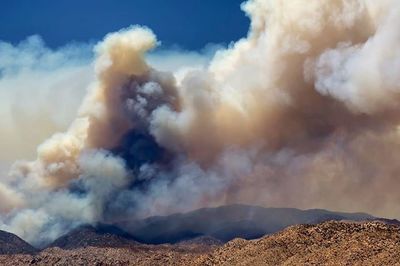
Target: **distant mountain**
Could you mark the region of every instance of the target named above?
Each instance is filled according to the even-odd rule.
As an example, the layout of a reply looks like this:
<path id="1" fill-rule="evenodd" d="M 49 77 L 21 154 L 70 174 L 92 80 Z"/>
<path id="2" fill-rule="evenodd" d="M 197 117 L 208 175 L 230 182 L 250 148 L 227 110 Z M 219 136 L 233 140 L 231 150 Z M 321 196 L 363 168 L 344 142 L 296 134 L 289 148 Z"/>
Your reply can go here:
<path id="1" fill-rule="evenodd" d="M 100 224 L 95 226 L 85 225 L 77 228 L 55 240 L 55 241 L 47 247 L 57 247 L 66 250 L 70 250 L 80 248 L 89 247 L 103 247 L 112 248 L 129 247 L 138 243 L 134 241 L 131 235 L 125 232 L 117 227 L 109 225 L 104 225 Z"/>
<path id="2" fill-rule="evenodd" d="M 214 208 L 206 208 L 187 213 L 153 217 L 142 220 L 135 220 L 119 222 L 116 225 L 131 234 L 137 241 L 150 244 L 173 243 L 191 239 L 202 236 L 210 236 L 224 242 L 231 240 L 238 237 L 246 239 L 253 239 L 261 237 L 265 235 L 277 232 L 289 226 L 299 224 L 315 224 L 332 220 L 338 221 L 342 220 L 359 221 L 364 221 L 375 220 L 376 218 L 370 215 L 362 213 L 351 213 L 333 212 L 319 209 L 309 210 L 302 210 L 290 208 L 265 208 L 253 206 L 241 205 L 233 205 Z"/>
<path id="3" fill-rule="evenodd" d="M 373 219 L 387 224 L 388 224 L 400 226 L 400 221 L 395 219 L 391 219 L 379 218 L 375 218 L 377 219 Z"/>
<path id="4" fill-rule="evenodd" d="M 196 261 L 191 265 L 400 265 L 400 227 L 380 222 L 365 222 L 361 223 L 331 221 L 316 225 L 299 225 L 288 228 L 281 232 L 258 239 L 249 241 L 237 238 Z"/>
<path id="5" fill-rule="evenodd" d="M 9 254 L 32 254 L 36 252 L 36 249 L 26 242 L 17 236 L 8 232 L 0 231 L 0 255 Z"/>
<path id="6" fill-rule="evenodd" d="M 369 221 L 378 220 L 387 224 L 400 224 L 397 220 L 391 220 L 379 218 L 363 213 L 353 213 L 333 212 L 319 209 L 307 210 L 302 210 L 291 208 L 267 208 L 244 205 L 232 205 L 214 208 L 206 208 L 182 214 L 175 214 L 167 216 L 158 216 L 140 220 L 130 220 L 117 223 L 113 225 L 100 224 L 93 226 L 89 225 L 81 226 L 62 236 L 47 247 L 57 247 L 66 250 L 88 247 L 105 247 L 110 248 L 131 247 L 143 244 L 176 244 L 192 246 L 203 251 L 211 247 L 218 246 L 235 238 L 254 239 L 280 231 L 292 225 L 305 224 L 316 224 L 327 221 Z"/>

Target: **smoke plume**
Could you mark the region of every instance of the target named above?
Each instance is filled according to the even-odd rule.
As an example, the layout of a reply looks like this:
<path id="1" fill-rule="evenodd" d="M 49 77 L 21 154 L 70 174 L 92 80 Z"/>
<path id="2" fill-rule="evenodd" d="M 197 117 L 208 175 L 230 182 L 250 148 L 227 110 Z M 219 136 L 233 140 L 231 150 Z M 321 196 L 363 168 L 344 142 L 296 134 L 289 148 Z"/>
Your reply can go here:
<path id="1" fill-rule="evenodd" d="M 109 222 L 188 210 L 200 207 L 237 203 L 306 208 L 326 208 L 345 211 L 366 211 L 376 215 L 399 217 L 400 149 L 400 2 L 393 0 L 376 1 L 366 0 L 250 0 L 242 6 L 251 19 L 251 27 L 247 37 L 236 42 L 227 49 L 220 49 L 206 68 L 190 68 L 180 71 L 160 71 L 146 61 L 146 54 L 159 44 L 150 29 L 134 26 L 108 35 L 95 48 L 95 81 L 91 84 L 75 118 L 65 132 L 55 134 L 38 146 L 36 160 L 16 162 L 0 185 L 0 223 L 3 229 L 9 230 L 34 243 L 48 242 L 73 227 L 83 223 Z"/>

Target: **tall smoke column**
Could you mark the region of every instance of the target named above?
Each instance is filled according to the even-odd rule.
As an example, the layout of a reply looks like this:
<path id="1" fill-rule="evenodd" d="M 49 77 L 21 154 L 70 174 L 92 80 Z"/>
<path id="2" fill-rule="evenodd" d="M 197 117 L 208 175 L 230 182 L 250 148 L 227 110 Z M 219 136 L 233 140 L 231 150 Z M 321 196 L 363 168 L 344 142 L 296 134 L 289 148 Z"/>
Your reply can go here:
<path id="1" fill-rule="evenodd" d="M 1 210 L 6 211 L 17 207 L 17 209 L 4 218 L 12 225 L 4 225 L 6 229 L 14 231 L 28 240 L 33 239 L 39 242 L 38 235 L 43 228 L 52 224 L 57 236 L 59 229 L 59 221 L 52 221 L 68 219 L 79 222 L 95 222 L 101 219 L 102 206 L 112 192 L 128 185 L 129 174 L 122 159 L 114 156 L 107 149 L 114 147 L 121 138 L 134 124 L 131 117 L 125 115 L 128 109 L 125 100 L 122 96 L 143 82 L 155 79 L 153 72 L 144 60 L 144 53 L 156 46 L 156 39 L 152 32 L 143 28 L 135 27 L 108 35 L 103 42 L 96 47 L 98 57 L 95 64 L 98 80 L 90 89 L 87 96 L 82 105 L 79 114 L 66 133 L 58 133 L 38 147 L 38 157 L 36 161 L 30 162 L 17 162 L 11 171 L 8 186 L 0 185 L 0 198 L 8 198 L 1 205 Z M 88 194 L 84 197 L 72 193 L 69 188 L 74 180 L 81 182 Z M 166 87 L 170 86 L 171 78 L 159 74 L 157 77 L 160 84 L 164 82 Z M 46 239 L 54 236 L 42 236 Z"/>
<path id="2" fill-rule="evenodd" d="M 400 154 L 400 53 L 400 2 L 393 0 L 378 1 L 362 0 L 252 0 L 243 5 L 252 22 L 248 37 L 237 42 L 229 49 L 219 51 L 206 70 L 188 71 L 184 76 L 157 71 L 145 62 L 145 53 L 156 45 L 156 38 L 148 29 L 135 27 L 111 34 L 95 48 L 98 54 L 96 62 L 97 82 L 89 92 L 76 119 L 67 132 L 55 135 L 39 147 L 37 161 L 16 163 L 7 182 L 0 186 L 0 198 L 11 198 L 6 204 L 0 204 L 1 220 L 4 228 L 15 232 L 31 241 L 49 241 L 77 224 L 163 214 L 206 206 L 238 202 L 270 206 L 285 206 L 305 208 L 327 208 L 348 211 L 366 211 L 378 215 L 400 217 L 398 190 L 400 169 L 397 158 Z"/>
<path id="3" fill-rule="evenodd" d="M 125 102 L 127 99 L 122 98 L 124 92 L 131 89 L 128 84 L 151 80 L 151 69 L 144 60 L 144 53 L 153 48 L 156 44 L 155 36 L 145 28 L 134 28 L 108 35 L 96 48 L 98 55 L 96 66 L 98 80 L 90 90 L 82 105 L 78 116 L 66 133 L 56 134 L 38 148 L 38 160 L 27 164 L 17 165 L 18 171 L 22 171 L 22 176 L 36 180 L 39 186 L 60 187 L 66 186 L 70 180 L 78 177 L 80 173 L 78 158 L 84 150 L 93 149 L 109 149 L 115 147 L 121 138 L 134 124 L 130 117 L 125 114 L 127 107 Z"/>

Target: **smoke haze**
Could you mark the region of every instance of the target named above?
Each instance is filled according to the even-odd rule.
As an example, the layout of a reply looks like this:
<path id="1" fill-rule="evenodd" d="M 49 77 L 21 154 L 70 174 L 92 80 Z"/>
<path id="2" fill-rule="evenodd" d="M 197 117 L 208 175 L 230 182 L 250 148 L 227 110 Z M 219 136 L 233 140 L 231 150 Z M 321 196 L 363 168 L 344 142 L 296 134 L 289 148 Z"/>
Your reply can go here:
<path id="1" fill-rule="evenodd" d="M 30 242 L 39 243 L 48 242 L 73 227 L 83 223 L 107 222 L 189 210 L 200 207 L 236 203 L 305 208 L 326 208 L 344 211 L 364 211 L 387 217 L 400 217 L 399 201 L 400 169 L 397 159 L 400 154 L 400 64 L 400 2 L 393 0 L 378 1 L 362 0 L 292 0 L 250 0 L 242 6 L 251 19 L 251 27 L 247 37 L 236 42 L 226 49 L 219 48 L 214 57 L 207 60 L 216 48 L 210 48 L 204 55 L 178 52 L 146 57 L 159 43 L 151 29 L 135 26 L 108 35 L 95 48 L 94 64 L 69 61 L 58 70 L 43 71 L 43 82 L 63 93 L 67 90 L 75 92 L 66 97 L 59 95 L 51 97 L 66 102 L 56 104 L 40 101 L 36 105 L 53 115 L 53 120 L 45 113 L 20 118 L 20 127 L 13 128 L 8 124 L 1 125 L 12 153 L 1 154 L 2 158 L 25 155 L 19 151 L 53 132 L 59 131 L 38 146 L 36 159 L 16 162 L 0 184 L 0 223 L 3 229 L 14 232 Z M 7 130 L 29 135 L 20 148 Z M 19 83 L 25 77 L 20 71 L 10 87 L 25 88 Z M 7 72 L 1 72 L 0 87 L 8 81 Z M 30 127 L 42 132 L 32 140 Z M 91 80 L 86 96 L 80 93 Z M 12 105 L 10 96 L 4 100 L 7 106 Z M 30 107 L 24 103 L 16 112 Z M 81 77 L 94 73 L 90 80 Z M 83 99 L 78 109 L 76 100 Z M 29 59 L 20 58 L 23 65 Z"/>

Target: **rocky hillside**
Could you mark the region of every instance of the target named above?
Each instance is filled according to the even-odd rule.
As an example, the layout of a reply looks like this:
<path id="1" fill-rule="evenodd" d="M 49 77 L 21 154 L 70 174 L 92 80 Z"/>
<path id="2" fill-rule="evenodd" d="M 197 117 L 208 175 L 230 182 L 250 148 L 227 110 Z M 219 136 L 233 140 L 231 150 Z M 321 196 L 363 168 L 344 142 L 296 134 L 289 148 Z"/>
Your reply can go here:
<path id="1" fill-rule="evenodd" d="M 248 241 L 241 239 L 236 239 L 217 249 L 210 254 L 197 261 L 197 265 L 400 265 L 400 227 L 377 222 L 358 223 L 342 222 L 332 222 L 334 221 L 316 225 L 303 225 L 291 227 L 279 233 L 256 240 Z"/>
<path id="2" fill-rule="evenodd" d="M 39 253 L 32 255 L 21 254 L 17 255 L 0 255 L 0 265 L 8 266 L 27 265 L 82 265 L 141 265 L 145 266 L 150 265 L 192 265 L 194 261 L 198 260 L 204 256 L 211 253 L 218 246 L 209 245 L 209 239 L 204 243 L 199 239 L 190 243 L 181 243 L 174 245 L 154 245 L 134 244 L 124 247 L 93 247 L 89 246 L 75 249 L 63 249 L 56 247 L 47 248 Z"/>
<path id="3" fill-rule="evenodd" d="M 129 234 L 116 227 L 107 225 L 100 225 L 94 226 L 86 225 L 77 228 L 66 234 L 67 235 L 62 236 L 49 245 L 48 247 L 58 247 L 65 250 L 69 250 L 87 247 L 103 247 L 114 248 L 127 247 L 137 244 Z"/>
<path id="4" fill-rule="evenodd" d="M 15 235 L 7 232 L 1 231 L 0 232 L 0 254 L 13 254 L 24 253 L 32 253 L 36 252 L 35 248 L 34 248 L 30 245 Z"/>
<path id="5" fill-rule="evenodd" d="M 316 225 L 301 225 L 290 227 L 278 233 L 254 240 L 235 239 L 223 245 L 210 238 L 202 238 L 173 245 L 168 244 L 156 245 L 132 244 L 126 247 L 84 247 L 72 249 L 49 248 L 34 255 L 0 255 L 0 265 L 154 265 L 275 265 L 400 265 L 400 227 L 379 222 L 341 222 L 331 221 Z M 208 249 L 203 247 L 208 245 Z"/>

